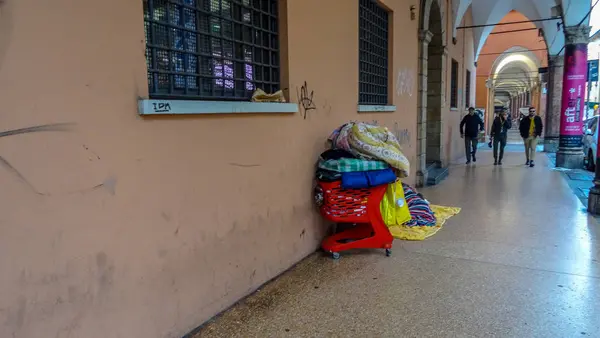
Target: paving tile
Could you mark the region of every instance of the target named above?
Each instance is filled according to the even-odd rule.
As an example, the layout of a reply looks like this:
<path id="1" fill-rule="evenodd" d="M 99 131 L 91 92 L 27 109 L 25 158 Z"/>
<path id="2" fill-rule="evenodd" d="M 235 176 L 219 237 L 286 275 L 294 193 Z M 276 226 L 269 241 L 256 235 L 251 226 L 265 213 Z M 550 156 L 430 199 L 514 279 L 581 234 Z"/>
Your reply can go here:
<path id="1" fill-rule="evenodd" d="M 420 190 L 432 203 L 462 207 L 462 212 L 448 221 L 444 228 L 429 240 L 418 242 L 395 242 L 393 256 L 388 258 L 380 251 L 367 250 L 344 253 L 338 262 L 317 253 L 306 259 L 296 267 L 205 326 L 193 337 L 580 337 L 600 337 L 600 225 L 585 212 L 583 202 L 575 195 L 569 182 L 580 182 L 550 168 L 550 160 L 543 154 L 538 154 L 537 167 L 529 168 L 522 165 L 524 155 L 520 152 L 507 152 L 503 167 L 492 166 L 491 151 L 482 148 L 477 164 L 466 166 L 462 160 L 450 165 L 450 176 L 439 185 Z"/>

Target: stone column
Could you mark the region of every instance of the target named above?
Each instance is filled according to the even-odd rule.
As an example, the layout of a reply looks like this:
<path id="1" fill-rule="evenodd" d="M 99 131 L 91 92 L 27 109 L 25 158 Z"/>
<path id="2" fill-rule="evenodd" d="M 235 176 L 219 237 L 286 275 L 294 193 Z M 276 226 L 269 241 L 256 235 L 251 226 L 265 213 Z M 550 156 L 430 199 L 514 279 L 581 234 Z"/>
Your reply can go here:
<path id="1" fill-rule="evenodd" d="M 516 96 L 514 95 L 512 96 L 511 97 L 511 118 L 514 120 L 517 116 L 517 111 Z"/>
<path id="2" fill-rule="evenodd" d="M 444 127 L 442 109 L 444 105 L 444 94 L 446 91 L 445 81 L 446 73 L 446 62 L 448 53 L 446 46 L 432 46 L 431 43 L 428 47 L 429 51 L 428 58 L 428 70 L 427 79 L 428 83 L 427 90 L 427 117 L 426 121 L 427 129 L 426 141 L 427 146 L 426 151 L 426 162 L 429 166 L 434 163 L 439 167 L 446 167 L 447 163 L 445 154 L 444 139 Z"/>
<path id="3" fill-rule="evenodd" d="M 442 50 L 441 59 L 441 72 L 442 76 L 441 87 L 441 94 L 440 96 L 441 108 L 445 108 L 446 104 L 446 93 L 447 89 L 446 84 L 446 79 L 445 75 L 449 74 L 448 65 L 449 55 L 449 51 L 447 47 L 443 46 Z M 440 140 L 440 164 L 442 168 L 448 167 L 449 161 L 446 150 L 445 142 L 446 138 L 446 130 L 444 122 L 444 115 L 440 108 L 439 134 Z"/>
<path id="4" fill-rule="evenodd" d="M 544 152 L 557 152 L 559 139 L 562 95 L 564 68 L 564 56 L 553 56 L 549 58 L 548 67 L 548 89 L 546 105 L 546 110 L 544 128 Z"/>
<path id="5" fill-rule="evenodd" d="M 416 185 L 420 187 L 424 186 L 427 181 L 426 149 L 427 145 L 427 91 L 428 59 L 428 47 L 434 34 L 427 30 L 423 30 L 419 32 L 419 68 L 418 83 L 419 87 L 418 98 L 417 135 L 417 158 Z"/>
<path id="6" fill-rule="evenodd" d="M 582 139 L 582 134 L 583 118 L 585 102 L 585 88 L 587 72 L 587 47 L 589 40 L 590 26 L 571 26 L 564 29 L 566 37 L 562 98 L 561 107 L 559 146 L 556 159 L 556 163 L 557 167 L 569 168 L 581 168 L 583 164 Z"/>

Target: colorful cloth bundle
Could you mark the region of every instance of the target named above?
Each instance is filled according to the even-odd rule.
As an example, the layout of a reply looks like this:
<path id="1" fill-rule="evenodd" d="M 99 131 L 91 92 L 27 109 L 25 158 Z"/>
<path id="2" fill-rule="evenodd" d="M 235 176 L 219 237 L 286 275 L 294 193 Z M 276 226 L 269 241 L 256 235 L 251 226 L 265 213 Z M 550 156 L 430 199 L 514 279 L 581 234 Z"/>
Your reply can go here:
<path id="1" fill-rule="evenodd" d="M 430 206 L 428 201 L 423 198 L 414 190 L 409 186 L 403 183 L 404 194 L 412 219 L 404 224 L 410 226 L 435 226 L 437 221 L 433 211 Z"/>

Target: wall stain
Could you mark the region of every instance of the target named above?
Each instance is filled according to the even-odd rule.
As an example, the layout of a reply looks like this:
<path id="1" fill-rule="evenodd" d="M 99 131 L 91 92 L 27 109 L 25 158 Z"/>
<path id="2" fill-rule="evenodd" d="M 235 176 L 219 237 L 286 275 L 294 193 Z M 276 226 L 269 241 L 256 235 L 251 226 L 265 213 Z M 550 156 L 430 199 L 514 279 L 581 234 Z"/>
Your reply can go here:
<path id="1" fill-rule="evenodd" d="M 164 211 L 161 212 L 161 217 L 166 221 L 168 222 L 172 219 L 171 218 L 170 214 Z"/>
<path id="2" fill-rule="evenodd" d="M 116 187 L 117 181 L 116 177 L 112 176 L 109 177 L 105 179 L 105 181 L 99 186 L 103 186 L 110 194 L 114 196 L 116 193 Z"/>
<path id="3" fill-rule="evenodd" d="M 42 195 L 42 196 L 47 195 L 47 194 L 39 192 L 33 185 L 33 184 L 28 181 L 18 170 L 7 161 L 4 157 L 0 156 L 0 166 L 4 167 L 7 171 L 15 176 L 22 182 L 26 184 L 35 194 Z"/>
<path id="4" fill-rule="evenodd" d="M 82 146 L 85 150 L 90 152 L 93 156 L 88 159 L 91 161 L 93 161 L 95 159 L 99 160 L 101 159 L 99 155 L 92 150 L 88 149 L 90 148 L 84 144 Z"/>
<path id="5" fill-rule="evenodd" d="M 3 63 L 12 39 L 13 24 L 12 5 L 11 3 L 6 4 L 4 0 L 0 0 L 0 69 L 2 69 Z"/>
<path id="6" fill-rule="evenodd" d="M 396 92 L 397 96 L 401 96 L 405 95 L 412 96 L 413 94 L 415 79 L 416 78 L 415 73 L 412 69 L 405 68 L 398 71 L 396 85 Z"/>
<path id="7" fill-rule="evenodd" d="M 229 163 L 230 166 L 233 166 L 245 168 L 259 167 L 262 165 L 258 164 L 249 164 L 233 163 Z"/>
<path id="8" fill-rule="evenodd" d="M 29 127 L 10 130 L 0 132 L 0 138 L 5 137 L 18 135 L 22 134 L 39 132 L 60 131 L 69 131 L 71 126 L 75 125 L 71 123 L 57 123 L 55 124 L 48 124 Z M 33 192 L 39 195 L 47 196 L 48 194 L 40 192 L 34 187 L 32 183 L 27 180 L 22 173 L 8 162 L 4 157 L 0 156 L 0 166 L 4 167 L 8 172 L 15 176 L 21 181 L 27 185 Z"/>
<path id="9" fill-rule="evenodd" d="M 96 256 L 96 261 L 98 276 L 98 294 L 105 294 L 112 287 L 114 274 L 115 269 L 113 264 L 109 263 L 107 255 L 103 252 L 99 252 Z"/>

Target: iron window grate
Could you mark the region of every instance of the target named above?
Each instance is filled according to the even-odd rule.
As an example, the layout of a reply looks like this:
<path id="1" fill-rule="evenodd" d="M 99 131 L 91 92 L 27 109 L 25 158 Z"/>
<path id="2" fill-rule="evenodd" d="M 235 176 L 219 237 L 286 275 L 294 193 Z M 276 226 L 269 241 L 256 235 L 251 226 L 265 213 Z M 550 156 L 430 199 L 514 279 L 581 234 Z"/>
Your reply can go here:
<path id="1" fill-rule="evenodd" d="M 389 30 L 389 12 L 375 1 L 371 0 L 359 0 L 359 104 L 372 105 L 388 105 L 388 66 Z"/>
<path id="2" fill-rule="evenodd" d="M 248 100 L 256 89 L 260 88 L 267 92 L 274 92 L 280 89 L 280 68 L 278 30 L 278 0 L 143 0 L 149 90 L 151 98 L 170 98 L 214 100 Z"/>
<path id="3" fill-rule="evenodd" d="M 458 63 L 456 60 L 452 59 L 451 70 L 451 83 L 450 104 L 451 108 L 457 108 L 458 106 Z"/>

